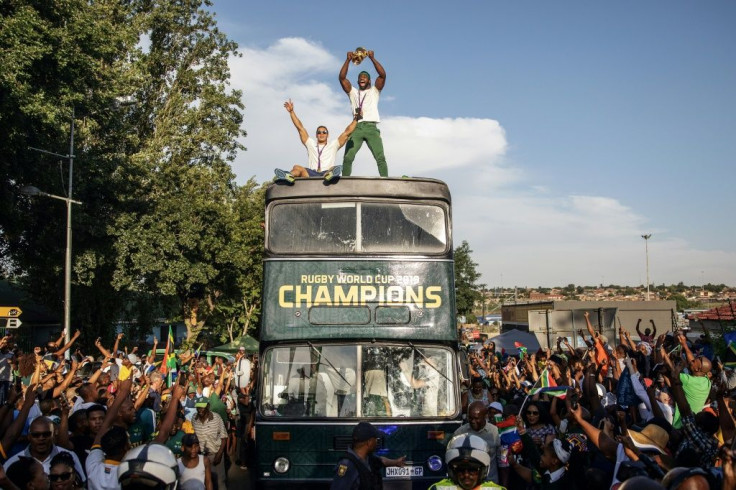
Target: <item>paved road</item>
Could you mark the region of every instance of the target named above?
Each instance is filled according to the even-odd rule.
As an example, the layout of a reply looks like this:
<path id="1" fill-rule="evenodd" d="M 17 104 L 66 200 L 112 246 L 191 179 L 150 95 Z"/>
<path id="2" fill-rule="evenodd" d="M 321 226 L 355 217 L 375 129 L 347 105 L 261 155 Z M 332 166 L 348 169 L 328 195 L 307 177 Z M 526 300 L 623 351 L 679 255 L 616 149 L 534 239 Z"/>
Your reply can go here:
<path id="1" fill-rule="evenodd" d="M 255 486 L 251 484 L 251 478 L 248 470 L 244 470 L 232 463 L 228 473 L 228 490 L 256 490 Z"/>

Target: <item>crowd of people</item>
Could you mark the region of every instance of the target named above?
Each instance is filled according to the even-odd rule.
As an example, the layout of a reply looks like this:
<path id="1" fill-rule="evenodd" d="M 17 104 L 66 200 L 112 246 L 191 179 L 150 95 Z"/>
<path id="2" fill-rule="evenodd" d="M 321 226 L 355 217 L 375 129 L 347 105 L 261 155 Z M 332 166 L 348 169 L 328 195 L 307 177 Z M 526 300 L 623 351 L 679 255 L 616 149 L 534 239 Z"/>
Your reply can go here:
<path id="1" fill-rule="evenodd" d="M 445 459 L 447 477 L 432 488 L 583 489 L 736 490 L 735 418 L 736 373 L 722 364 L 708 339 L 692 341 L 682 331 L 657 335 L 648 329 L 635 339 L 622 327 L 615 343 L 593 329 L 586 314 L 588 332 L 578 332 L 587 345 L 576 349 L 561 337 L 554 348 L 530 352 L 519 344 L 519 354 L 510 355 L 489 342 L 469 357 L 468 368 L 471 376 L 461 396 L 464 423 L 448 440 Z M 255 415 L 254 399 L 258 357 L 250 358 L 242 348 L 233 359 L 217 357 L 210 363 L 196 352 L 183 351 L 167 359 L 157 355 L 157 341 L 148 353 L 125 347 L 121 333 L 109 350 L 97 339 L 95 355 L 85 355 L 74 346 L 80 335 L 77 331 L 65 345 L 63 332 L 57 341 L 24 353 L 14 343 L 12 336 L 0 338 L 0 489 L 125 489 L 144 488 L 227 489 L 227 469 L 232 463 L 245 467 L 254 457 L 251 437 Z M 358 488 L 362 479 L 372 479 L 364 488 L 381 488 L 381 467 L 405 465 L 403 456 L 393 460 L 373 455 L 382 432 L 366 422 L 359 422 L 353 433 L 353 448 L 336 464 L 334 488 Z"/>
<path id="2" fill-rule="evenodd" d="M 243 348 L 233 357 L 213 357 L 211 364 L 197 351 L 157 353 L 157 339 L 150 351 L 143 353 L 136 347 L 122 347 L 123 334 L 118 335 L 111 349 L 106 348 L 98 338 L 94 355 L 86 355 L 74 346 L 80 335 L 77 331 L 66 345 L 64 333 L 54 342 L 25 353 L 16 346 L 11 335 L 0 339 L 0 433 L 0 489 L 99 489 L 172 488 L 222 490 L 227 488 L 227 469 L 233 463 L 245 468 L 253 456 L 252 433 L 255 411 L 252 396 L 258 367 L 257 356 L 250 357 Z"/>
<path id="3" fill-rule="evenodd" d="M 595 330 L 586 314 L 587 332 L 579 331 L 586 344 L 584 348 L 573 348 L 565 338 L 558 338 L 556 348 L 528 352 L 520 345 L 519 355 L 511 356 L 497 350 L 491 341 L 469 358 L 471 381 L 462 398 L 466 422 L 454 435 L 475 435 L 484 441 L 488 465 L 467 457 L 469 468 L 485 477 L 456 488 L 474 488 L 482 482 L 515 490 L 540 489 L 689 489 L 736 490 L 736 456 L 734 412 L 736 408 L 736 374 L 720 362 L 706 331 L 701 338 L 692 340 L 682 331 L 658 335 L 648 327 L 643 333 L 637 323 L 638 342 L 623 328 L 619 329 L 618 342 L 614 343 Z"/>

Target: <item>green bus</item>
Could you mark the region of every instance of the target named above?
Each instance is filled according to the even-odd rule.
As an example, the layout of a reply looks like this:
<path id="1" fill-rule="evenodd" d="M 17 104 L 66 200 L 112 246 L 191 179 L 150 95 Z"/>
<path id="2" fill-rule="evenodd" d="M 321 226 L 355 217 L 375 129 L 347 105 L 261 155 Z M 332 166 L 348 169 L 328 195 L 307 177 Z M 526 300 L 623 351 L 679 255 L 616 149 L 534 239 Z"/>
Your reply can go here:
<path id="1" fill-rule="evenodd" d="M 333 479 L 337 462 L 350 445 L 352 429 L 359 421 L 368 420 L 382 432 L 377 454 L 395 458 L 406 455 L 406 466 L 385 468 L 385 488 L 426 488 L 447 474 L 443 459 L 447 440 L 461 424 L 458 347 L 456 322 L 450 193 L 445 183 L 434 179 L 343 177 L 335 184 L 327 185 L 320 179 L 298 179 L 293 186 L 274 184 L 266 192 L 263 309 L 260 336 L 260 373 L 255 435 L 258 488 L 279 487 L 289 484 L 324 486 Z"/>

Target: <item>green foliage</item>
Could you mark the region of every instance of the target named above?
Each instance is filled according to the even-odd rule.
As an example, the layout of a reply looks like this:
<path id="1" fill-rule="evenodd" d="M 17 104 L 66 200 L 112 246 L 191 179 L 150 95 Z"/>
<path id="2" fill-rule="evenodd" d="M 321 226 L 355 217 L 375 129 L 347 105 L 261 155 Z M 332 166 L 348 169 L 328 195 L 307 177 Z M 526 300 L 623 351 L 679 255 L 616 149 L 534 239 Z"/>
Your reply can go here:
<path id="1" fill-rule="evenodd" d="M 475 303 L 482 300 L 482 296 L 478 289 L 477 282 L 481 275 L 476 269 L 478 264 L 472 261 L 471 254 L 472 252 L 467 241 L 463 241 L 461 245 L 454 250 L 455 276 L 456 305 L 458 315 L 468 315 L 472 314 Z"/>
<path id="2" fill-rule="evenodd" d="M 698 308 L 700 305 L 700 303 L 696 301 L 691 301 L 687 299 L 684 295 L 680 294 L 672 294 L 666 299 L 670 300 L 674 300 L 676 303 L 676 307 L 677 311 L 684 311 L 685 309 Z"/>
<path id="3" fill-rule="evenodd" d="M 229 88 L 228 57 L 237 56 L 236 45 L 220 31 L 208 10 L 209 0 L 166 0 L 31 2 L 12 0 L 0 4 L 0 124 L 4 158 L 0 160 L 3 190 L 0 194 L 0 248 L 3 273 L 20 279 L 32 296 L 62 316 L 65 215 L 63 202 L 20 195 L 19 189 L 28 184 L 62 197 L 68 190 L 66 162 L 28 149 L 32 146 L 61 154 L 69 153 L 69 123 L 74 120 L 74 198 L 84 202 L 73 211 L 72 325 L 82 328 L 87 345 L 119 319 L 131 324 L 135 336 L 149 331 L 157 319 L 181 320 L 189 287 L 200 282 L 206 289 L 199 315 L 219 338 L 231 324 L 241 328 L 256 324 L 260 304 L 263 190 L 253 182 L 237 186 L 229 164 L 242 147 L 242 94 Z"/>

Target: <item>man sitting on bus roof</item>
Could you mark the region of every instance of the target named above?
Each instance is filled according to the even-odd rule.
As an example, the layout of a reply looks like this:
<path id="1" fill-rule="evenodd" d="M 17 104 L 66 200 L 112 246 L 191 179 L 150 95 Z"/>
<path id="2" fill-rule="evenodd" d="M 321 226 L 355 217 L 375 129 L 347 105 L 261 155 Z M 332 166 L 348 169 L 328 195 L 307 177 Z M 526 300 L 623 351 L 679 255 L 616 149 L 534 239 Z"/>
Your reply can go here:
<path id="1" fill-rule="evenodd" d="M 290 115 L 291 119 L 299 134 L 302 144 L 306 147 L 308 155 L 308 167 L 294 165 L 290 172 L 275 168 L 276 180 L 293 183 L 295 178 L 302 177 L 323 177 L 325 181 L 329 182 L 341 174 L 342 166 L 335 164 L 336 156 L 339 149 L 343 147 L 356 126 L 357 122 L 357 115 L 341 135 L 334 141 L 328 142 L 329 132 L 325 126 L 318 126 L 316 133 L 316 141 L 310 137 L 294 111 L 294 103 L 290 100 L 283 104 Z"/>

